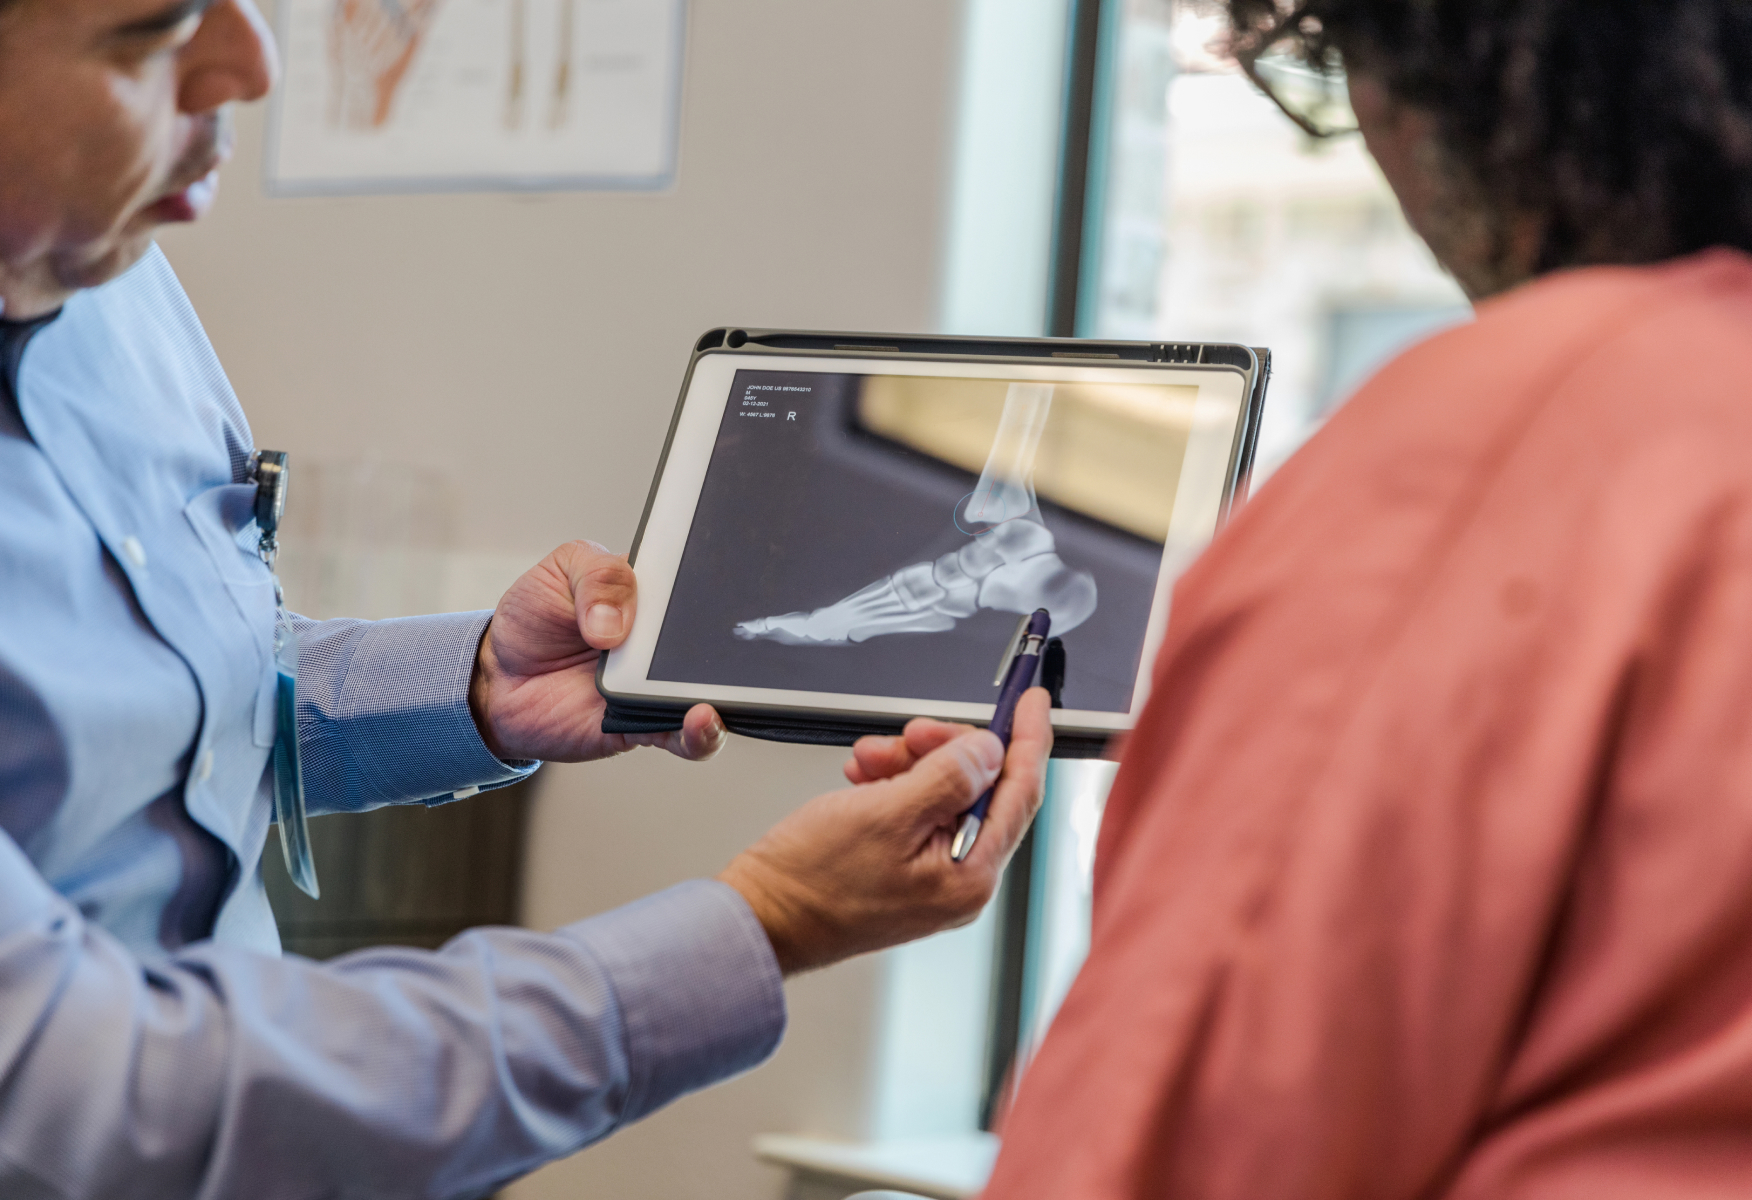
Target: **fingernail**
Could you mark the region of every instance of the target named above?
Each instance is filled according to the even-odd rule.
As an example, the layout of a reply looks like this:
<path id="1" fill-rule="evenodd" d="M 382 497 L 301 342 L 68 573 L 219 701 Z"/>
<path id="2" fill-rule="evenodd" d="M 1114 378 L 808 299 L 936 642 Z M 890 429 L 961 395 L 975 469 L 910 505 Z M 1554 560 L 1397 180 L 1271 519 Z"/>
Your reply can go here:
<path id="1" fill-rule="evenodd" d="M 721 751 L 727 741 L 727 732 L 721 722 L 714 722 L 706 727 L 701 734 L 697 745 L 690 750 L 689 756 L 701 761 L 712 758 Z"/>
<path id="2" fill-rule="evenodd" d="M 979 730 L 967 736 L 968 747 L 975 761 L 988 775 L 995 777 L 1001 770 L 1005 756 L 1005 748 L 999 738 L 988 730 Z"/>
<path id="3" fill-rule="evenodd" d="M 616 638 L 622 633 L 623 621 L 621 611 L 612 605 L 598 604 L 588 608 L 585 619 L 585 633 L 592 638 Z"/>

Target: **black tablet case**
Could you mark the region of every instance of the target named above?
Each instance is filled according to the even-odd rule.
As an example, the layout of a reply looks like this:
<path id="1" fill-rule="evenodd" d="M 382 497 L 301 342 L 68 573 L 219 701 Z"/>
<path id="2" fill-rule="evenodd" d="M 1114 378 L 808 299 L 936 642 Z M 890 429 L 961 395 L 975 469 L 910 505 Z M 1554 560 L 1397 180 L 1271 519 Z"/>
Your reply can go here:
<path id="1" fill-rule="evenodd" d="M 703 334 L 694 348 L 629 557 L 634 566 L 696 365 L 708 353 L 840 358 L 875 366 L 888 356 L 949 361 L 1032 361 L 1050 365 L 1078 359 L 1095 366 L 1105 362 L 1144 362 L 1167 366 L 1216 365 L 1240 368 L 1248 377 L 1248 395 L 1229 468 L 1220 520 L 1225 520 L 1235 504 L 1245 499 L 1270 372 L 1270 350 L 1234 344 L 1107 341 L 1084 339 L 961 338 L 948 336 L 821 332 L 718 328 Z M 771 711 L 745 712 L 719 709 L 729 731 L 761 739 L 803 744 L 848 746 L 864 735 L 898 733 L 906 718 Z M 633 700 L 609 694 L 601 682 L 607 654 L 598 667 L 598 684 L 608 705 L 601 727 L 606 733 L 643 734 L 679 731 L 688 705 Z M 1098 758 L 1104 752 L 1110 737 L 1058 731 L 1052 756 L 1060 758 Z"/>

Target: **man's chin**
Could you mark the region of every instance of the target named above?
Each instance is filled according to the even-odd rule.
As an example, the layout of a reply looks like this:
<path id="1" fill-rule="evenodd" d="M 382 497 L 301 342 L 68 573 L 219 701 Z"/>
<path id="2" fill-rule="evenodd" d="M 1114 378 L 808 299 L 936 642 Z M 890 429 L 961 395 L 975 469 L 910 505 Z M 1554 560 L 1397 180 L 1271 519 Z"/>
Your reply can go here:
<path id="1" fill-rule="evenodd" d="M 145 226 L 107 239 L 101 247 L 86 246 L 78 252 L 61 251 L 0 272 L 0 312 L 11 319 L 25 319 L 49 313 L 61 307 L 77 292 L 102 285 L 123 274 L 143 257 L 153 243 L 153 228 Z"/>
<path id="2" fill-rule="evenodd" d="M 137 263 L 153 245 L 153 227 L 146 226 L 117 237 L 101 252 L 72 261 L 62 260 L 55 273 L 60 286 L 69 293 L 98 286 L 115 279 Z"/>
<path id="3" fill-rule="evenodd" d="M 135 264 L 152 245 L 156 232 L 162 226 L 197 221 L 211 209 L 217 194 L 219 171 L 215 169 L 202 178 L 178 191 L 164 196 L 137 212 L 120 233 L 98 252 L 64 265 L 58 273 L 71 290 L 97 286 L 118 276 Z"/>

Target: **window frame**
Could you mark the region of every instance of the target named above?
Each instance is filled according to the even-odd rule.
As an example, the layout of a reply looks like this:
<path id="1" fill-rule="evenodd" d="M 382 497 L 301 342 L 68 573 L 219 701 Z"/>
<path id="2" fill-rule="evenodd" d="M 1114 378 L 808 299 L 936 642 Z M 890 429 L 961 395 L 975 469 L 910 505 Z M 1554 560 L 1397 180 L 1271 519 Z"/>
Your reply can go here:
<path id="1" fill-rule="evenodd" d="M 1098 279 L 1115 77 L 1125 0 L 1071 0 L 1068 22 L 1057 192 L 1055 200 L 1045 332 L 1052 337 L 1089 336 Z M 1002 1115 L 1022 1044 L 1028 1004 L 1030 929 L 1038 835 L 1032 828 L 1014 854 L 995 902 L 997 910 L 987 1042 L 979 1110 L 980 1129 L 990 1131 Z"/>

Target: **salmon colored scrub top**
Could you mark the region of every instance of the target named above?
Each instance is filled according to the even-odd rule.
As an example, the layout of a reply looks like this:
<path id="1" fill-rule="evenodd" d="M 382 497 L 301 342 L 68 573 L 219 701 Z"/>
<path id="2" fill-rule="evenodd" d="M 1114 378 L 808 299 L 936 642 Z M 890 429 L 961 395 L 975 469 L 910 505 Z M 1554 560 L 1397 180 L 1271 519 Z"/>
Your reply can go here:
<path id="1" fill-rule="evenodd" d="M 1179 584 L 1151 698 L 1127 747 L 1098 844 L 1092 950 L 1011 1110 L 987 1200 L 1410 1198 L 1590 1200 L 1752 1196 L 1752 258 L 1718 250 L 1649 269 L 1589 269 L 1548 277 L 1483 306 L 1476 323 L 1433 339 L 1386 368 L 1268 483 Z"/>

